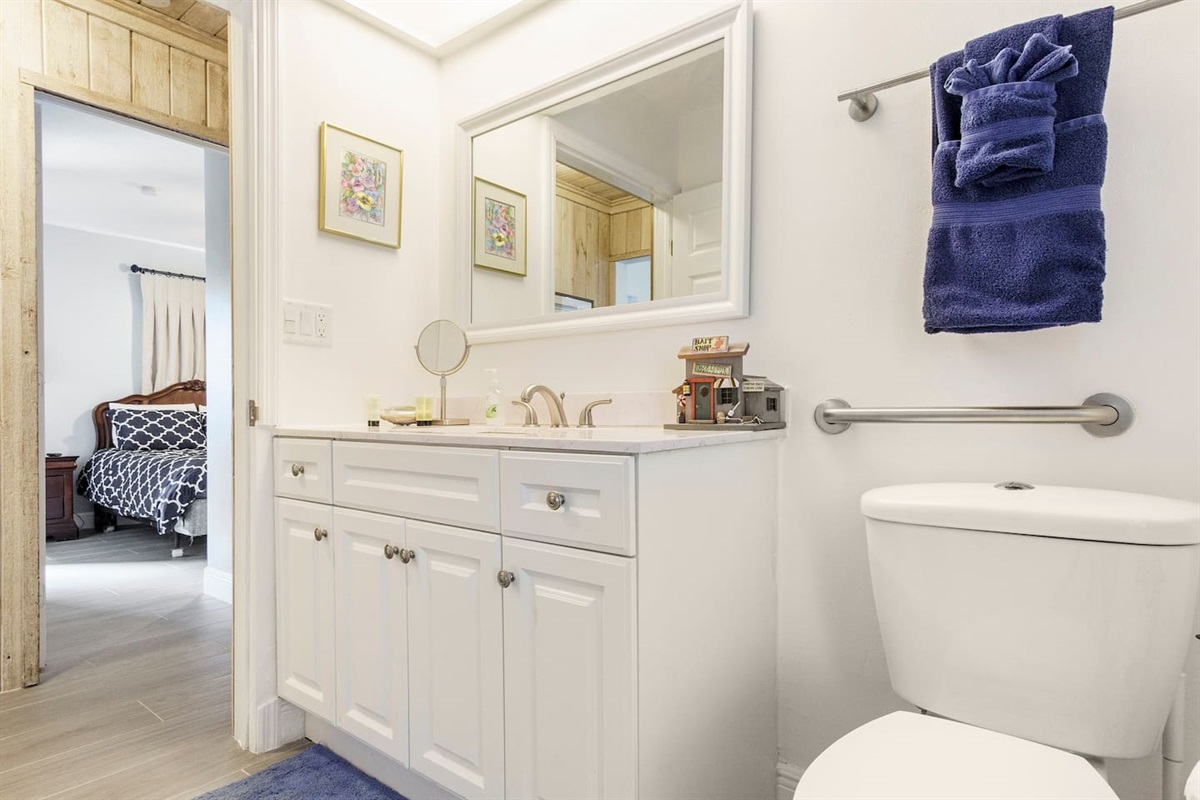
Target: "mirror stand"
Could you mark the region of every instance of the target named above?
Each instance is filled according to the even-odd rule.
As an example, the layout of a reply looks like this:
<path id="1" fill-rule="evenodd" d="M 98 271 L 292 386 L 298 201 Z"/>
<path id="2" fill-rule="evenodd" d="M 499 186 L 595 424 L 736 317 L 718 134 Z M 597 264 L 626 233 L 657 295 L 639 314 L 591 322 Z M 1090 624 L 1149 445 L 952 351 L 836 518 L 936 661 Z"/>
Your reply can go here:
<path id="1" fill-rule="evenodd" d="M 440 396 L 439 417 L 433 420 L 431 424 L 435 426 L 458 426 L 470 424 L 470 420 L 466 418 L 449 418 L 446 416 L 447 400 L 447 385 L 446 374 L 439 375 L 440 391 Z"/>

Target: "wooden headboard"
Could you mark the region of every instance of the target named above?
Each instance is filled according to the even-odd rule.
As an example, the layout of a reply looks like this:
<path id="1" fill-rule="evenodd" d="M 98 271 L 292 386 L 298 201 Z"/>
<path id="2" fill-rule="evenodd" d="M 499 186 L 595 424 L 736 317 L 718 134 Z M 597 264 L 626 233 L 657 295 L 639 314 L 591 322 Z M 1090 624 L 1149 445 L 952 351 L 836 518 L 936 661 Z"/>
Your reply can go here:
<path id="1" fill-rule="evenodd" d="M 206 406 L 206 385 L 204 381 L 193 380 L 175 384 L 148 395 L 135 394 L 116 400 L 102 402 L 95 407 L 92 415 L 96 433 L 96 450 L 111 448 L 113 444 L 111 438 L 111 424 L 106 414 L 111 403 L 142 405 L 163 405 L 181 403 L 193 403 Z"/>

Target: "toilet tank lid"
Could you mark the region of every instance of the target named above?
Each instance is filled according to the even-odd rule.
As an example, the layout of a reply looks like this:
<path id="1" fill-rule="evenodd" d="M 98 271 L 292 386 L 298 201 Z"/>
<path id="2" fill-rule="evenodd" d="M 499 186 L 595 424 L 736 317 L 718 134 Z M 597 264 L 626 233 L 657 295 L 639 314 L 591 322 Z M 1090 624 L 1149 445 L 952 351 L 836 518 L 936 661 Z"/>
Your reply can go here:
<path id="1" fill-rule="evenodd" d="M 1015 490 L 979 483 L 934 483 L 890 486 L 871 490 L 862 495 L 861 508 L 863 515 L 878 520 L 919 525 L 1145 545 L 1192 545 L 1200 543 L 1200 504 L 1183 500 L 1118 491 L 1043 485 Z"/>

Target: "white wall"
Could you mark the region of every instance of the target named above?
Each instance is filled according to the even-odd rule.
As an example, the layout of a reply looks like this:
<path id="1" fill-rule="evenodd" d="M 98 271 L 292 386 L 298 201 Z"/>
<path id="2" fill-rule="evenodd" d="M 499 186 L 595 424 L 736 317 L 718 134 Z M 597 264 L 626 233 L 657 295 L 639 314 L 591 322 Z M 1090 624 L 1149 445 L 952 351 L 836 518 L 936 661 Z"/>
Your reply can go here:
<path id="1" fill-rule="evenodd" d="M 929 216 L 929 87 L 923 82 L 886 91 L 878 115 L 866 125 L 851 122 L 836 93 L 920 67 L 984 31 L 1049 13 L 1082 11 L 1095 3 L 1052 0 L 952 4 L 916 2 L 761 2 L 755 11 L 752 317 L 745 321 L 476 346 L 456 392 L 482 394 L 484 366 L 500 366 L 506 387 L 538 380 L 569 393 L 658 390 L 678 383 L 677 348 L 694 335 L 721 333 L 752 341 L 751 367 L 788 386 L 792 427 L 783 448 L 780 530 L 780 747 L 783 760 L 802 766 L 849 729 L 903 704 L 890 691 L 871 594 L 858 497 L 873 486 L 919 481 L 1011 479 L 1143 491 L 1200 500 L 1200 270 L 1198 107 L 1177 101 L 1193 95 L 1200 59 L 1195 43 L 1200 3 L 1180 4 L 1118 23 L 1106 109 L 1111 141 L 1104 204 L 1107 216 L 1109 273 L 1104 323 L 1030 333 L 959 336 L 922 333 L 922 273 Z M 504 99 L 483 75 L 505 63 L 505 94 L 516 95 L 678 25 L 717 3 L 563 2 L 547 5 L 442 63 L 441 184 L 454 186 L 454 123 Z M 809 423 L 812 408 L 825 397 L 840 396 L 860 405 L 1076 403 L 1097 390 L 1126 394 L 1138 407 L 1138 424 L 1120 439 L 1095 439 L 1074 428 L 865 426 L 833 438 Z M 442 196 L 443 311 L 453 314 L 457 284 L 453 197 Z M 1114 784 L 1126 799 L 1156 796 L 1158 762 L 1148 760 L 1113 766 Z M 1188 716 L 1187 766 L 1200 754 L 1200 703 L 1193 702 Z M 1193 641 L 1190 663 L 1192 699 L 1200 697 L 1200 661 Z"/>
<path id="2" fill-rule="evenodd" d="M 80 470 L 95 447 L 95 430 L 90 416 L 94 405 L 141 391 L 141 302 L 137 276 L 127 271 L 131 263 L 190 274 L 204 274 L 205 256 L 203 249 L 171 246 L 163 243 L 44 224 L 42 241 L 43 277 L 44 393 L 45 451 L 79 456 Z M 90 502 L 76 496 L 76 512 L 90 512 Z M 47 198 L 70 187 L 46 183 Z"/>
<path id="3" fill-rule="evenodd" d="M 537 317 L 553 308 L 548 300 L 554 278 L 553 259 L 549 250 L 543 244 L 552 229 L 550 222 L 554 198 L 549 195 L 551 155 L 549 151 L 548 118 L 538 114 L 475 137 L 473 144 L 473 173 L 478 177 L 526 196 L 526 273 L 525 277 L 482 268 L 473 268 L 472 320 L 482 324 Z"/>
<path id="4" fill-rule="evenodd" d="M 223 152 L 206 149 L 204 182 L 206 245 L 206 339 L 205 343 L 208 459 L 207 563 L 204 582 L 205 592 L 232 603 L 232 566 L 233 432 L 231 280 L 230 271 L 230 199 L 229 156 Z"/>
<path id="5" fill-rule="evenodd" d="M 362 422 L 365 394 L 380 394 L 386 404 L 408 401 L 416 394 L 434 394 L 436 378 L 420 370 L 412 348 L 422 327 L 437 316 L 439 175 L 436 157 L 438 115 L 436 62 L 327 4 L 316 0 L 290 0 L 279 5 L 280 196 L 263 200 L 279 204 L 283 233 L 280 241 L 284 298 L 333 306 L 332 348 L 319 348 L 285 343 L 280 346 L 278 419 L 288 423 L 320 421 Z M 404 150 L 402 248 L 398 251 L 317 231 L 318 132 L 322 120 Z"/>

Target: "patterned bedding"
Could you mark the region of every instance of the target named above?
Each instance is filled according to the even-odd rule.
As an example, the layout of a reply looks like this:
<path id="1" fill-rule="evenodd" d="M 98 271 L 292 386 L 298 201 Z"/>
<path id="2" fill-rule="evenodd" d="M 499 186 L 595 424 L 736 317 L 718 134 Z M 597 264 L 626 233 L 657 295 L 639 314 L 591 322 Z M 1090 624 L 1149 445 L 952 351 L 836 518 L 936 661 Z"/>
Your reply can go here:
<path id="1" fill-rule="evenodd" d="M 173 533 L 192 501 L 207 498 L 207 452 L 205 448 L 182 450 L 131 450 L 106 449 L 95 452 L 83 469 L 78 484 L 79 492 L 85 497 L 124 516 L 152 520 L 159 534 Z"/>

